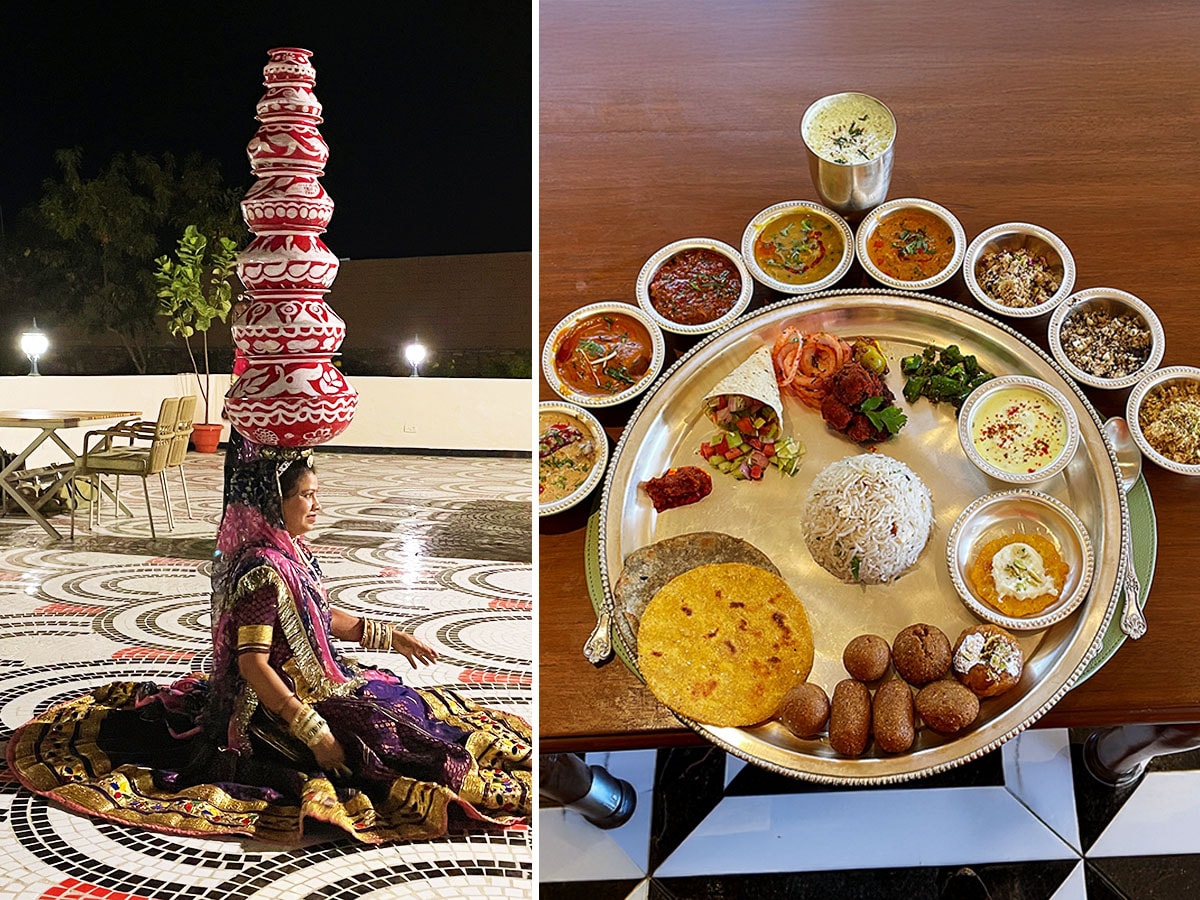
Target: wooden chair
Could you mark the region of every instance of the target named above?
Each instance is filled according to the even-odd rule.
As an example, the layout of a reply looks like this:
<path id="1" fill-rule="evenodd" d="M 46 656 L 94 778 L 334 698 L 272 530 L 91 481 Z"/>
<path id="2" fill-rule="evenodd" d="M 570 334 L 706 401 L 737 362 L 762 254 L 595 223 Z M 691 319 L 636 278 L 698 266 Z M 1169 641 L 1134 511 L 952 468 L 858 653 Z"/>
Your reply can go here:
<path id="1" fill-rule="evenodd" d="M 193 518 L 183 464 L 185 461 L 190 437 L 193 429 L 195 409 L 197 404 L 197 396 L 188 395 L 181 398 L 179 406 L 175 432 L 166 464 L 167 469 L 177 469 L 179 474 L 189 520 Z M 173 514 L 171 505 L 168 500 L 168 510 L 169 524 L 173 529 Z"/>
<path id="2" fill-rule="evenodd" d="M 116 492 L 111 492 L 118 514 L 122 506 L 119 498 L 121 474 L 142 477 L 147 511 L 153 538 L 157 538 L 148 488 L 148 478 L 153 475 L 158 475 L 168 513 L 168 526 L 173 529 L 165 471 L 177 430 L 178 415 L 181 397 L 163 399 L 157 420 L 126 423 L 107 429 L 89 432 L 85 435 L 82 455 L 79 460 L 78 477 L 100 480 L 105 475 L 117 475 Z M 100 481 L 94 494 L 96 501 L 93 505 L 98 525 L 100 492 L 107 490 Z M 121 438 L 129 438 L 129 446 L 116 446 L 115 441 Z M 138 446 L 134 442 L 140 440 L 149 441 L 146 446 Z M 74 511 L 72 510 L 72 535 L 74 530 Z"/>

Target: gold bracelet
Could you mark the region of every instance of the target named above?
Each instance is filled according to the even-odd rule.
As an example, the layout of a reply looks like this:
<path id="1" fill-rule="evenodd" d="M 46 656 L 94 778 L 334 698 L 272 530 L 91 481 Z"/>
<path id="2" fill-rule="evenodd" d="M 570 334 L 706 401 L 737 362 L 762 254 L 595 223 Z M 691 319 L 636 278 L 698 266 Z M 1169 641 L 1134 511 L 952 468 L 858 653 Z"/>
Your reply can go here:
<path id="1" fill-rule="evenodd" d="M 364 616 L 362 620 L 362 635 L 359 641 L 360 646 L 368 650 L 392 650 L 393 624 L 369 618 Z"/>
<path id="2" fill-rule="evenodd" d="M 327 723 L 317 711 L 307 704 L 302 704 L 299 711 L 288 727 L 289 733 L 307 746 L 311 748 L 320 743 L 329 732 Z"/>

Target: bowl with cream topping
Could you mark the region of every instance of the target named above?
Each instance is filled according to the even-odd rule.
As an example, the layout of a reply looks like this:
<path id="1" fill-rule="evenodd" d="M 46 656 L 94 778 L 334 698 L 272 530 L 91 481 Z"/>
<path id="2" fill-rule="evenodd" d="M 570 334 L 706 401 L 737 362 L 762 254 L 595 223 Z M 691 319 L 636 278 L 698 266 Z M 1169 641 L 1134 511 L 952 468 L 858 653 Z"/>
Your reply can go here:
<path id="1" fill-rule="evenodd" d="M 983 231 L 968 245 L 963 262 L 963 278 L 972 296 L 985 308 L 1001 315 L 1017 318 L 1032 318 L 1050 312 L 1070 295 L 1075 281 L 1075 266 L 1072 254 L 1060 238 L 1045 228 L 1028 223 L 1013 222 L 996 225 Z"/>
<path id="2" fill-rule="evenodd" d="M 1131 435 L 1146 458 L 1160 467 L 1182 475 L 1200 475 L 1200 368 L 1188 366 L 1173 366 L 1157 370 L 1137 383 L 1127 399 L 1126 417 Z"/>
<path id="3" fill-rule="evenodd" d="M 1095 568 L 1094 549 L 1084 524 L 1072 509 L 1053 496 L 1026 487 L 982 495 L 966 507 L 957 518 L 947 537 L 946 560 L 951 579 L 964 604 L 980 618 L 1009 630 L 1026 631 L 1044 628 L 1067 617 L 1081 605 L 1092 583 Z"/>
<path id="4" fill-rule="evenodd" d="M 1063 394 L 1045 381 L 1030 376 L 1008 375 L 989 380 L 970 394 L 964 402 L 958 417 L 958 436 L 965 454 L 980 471 L 991 478 L 1008 483 L 1028 485 L 1048 480 L 1066 467 L 1076 452 L 1079 438 L 1078 420 L 1073 408 Z"/>
<path id="5" fill-rule="evenodd" d="M 1120 389 L 1131 387 L 1160 364 L 1165 350 L 1165 334 L 1160 321 L 1150 306 L 1139 298 L 1127 292 L 1107 287 L 1085 289 L 1071 295 L 1053 311 L 1048 328 L 1048 342 L 1053 357 L 1075 381 L 1097 388 Z"/>

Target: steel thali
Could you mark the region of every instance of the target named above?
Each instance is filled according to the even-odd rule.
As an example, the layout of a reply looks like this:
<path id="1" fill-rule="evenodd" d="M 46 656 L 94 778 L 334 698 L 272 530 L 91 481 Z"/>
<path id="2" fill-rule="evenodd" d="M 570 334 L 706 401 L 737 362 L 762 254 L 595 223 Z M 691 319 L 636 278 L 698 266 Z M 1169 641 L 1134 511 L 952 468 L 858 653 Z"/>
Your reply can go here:
<path id="1" fill-rule="evenodd" d="M 605 608 L 614 617 L 612 588 L 630 551 L 665 538 L 696 531 L 722 531 L 747 540 L 767 554 L 806 607 L 813 630 L 816 658 L 810 679 L 831 694 L 835 684 L 847 676 L 841 661 L 842 648 L 855 635 L 874 632 L 890 641 L 903 628 L 918 621 L 938 626 L 954 641 L 961 631 L 980 622 L 959 599 L 944 560 L 947 535 L 961 511 L 979 496 L 1010 487 L 986 478 L 969 462 L 959 446 L 954 410 L 947 404 L 903 401 L 899 360 L 930 345 L 956 344 L 993 374 L 1024 374 L 1044 379 L 1067 396 L 1080 422 L 1078 451 L 1065 471 L 1036 486 L 1069 506 L 1084 523 L 1095 549 L 1096 576 L 1079 611 L 1047 628 L 1018 635 L 1027 662 L 1020 685 L 1006 694 L 983 701 L 976 725 L 956 737 L 942 737 L 923 727 L 910 753 L 882 754 L 872 744 L 861 758 L 840 757 L 823 738 L 803 741 L 773 722 L 749 728 L 715 727 L 683 720 L 703 737 L 740 757 L 777 772 L 826 783 L 883 783 L 901 781 L 950 768 L 990 751 L 1041 717 L 1072 685 L 1099 647 L 1125 579 L 1121 537 L 1129 519 L 1113 453 L 1100 428 L 1101 421 L 1081 392 L 1045 353 L 1008 326 L 961 306 L 924 295 L 888 290 L 841 290 L 782 301 L 738 321 L 694 346 L 650 389 L 633 414 L 613 454 L 601 498 L 599 556 Z M 706 392 L 760 347 L 772 345 L 784 324 L 846 337 L 869 336 L 881 342 L 890 364 L 887 380 L 909 420 L 900 433 L 876 449 L 912 467 L 933 493 L 935 519 L 933 533 L 914 567 L 889 585 L 845 585 L 816 565 L 804 545 L 799 517 L 812 478 L 829 463 L 865 450 L 826 428 L 819 413 L 785 397 L 784 431 L 806 444 L 807 454 L 799 473 L 790 479 L 772 468 L 762 482 L 743 482 L 713 471 L 713 492 L 699 503 L 657 514 L 638 484 L 677 465 L 705 465 L 697 449 L 715 430 L 700 410 Z M 636 647 L 624 646 L 628 659 L 636 661 Z"/>

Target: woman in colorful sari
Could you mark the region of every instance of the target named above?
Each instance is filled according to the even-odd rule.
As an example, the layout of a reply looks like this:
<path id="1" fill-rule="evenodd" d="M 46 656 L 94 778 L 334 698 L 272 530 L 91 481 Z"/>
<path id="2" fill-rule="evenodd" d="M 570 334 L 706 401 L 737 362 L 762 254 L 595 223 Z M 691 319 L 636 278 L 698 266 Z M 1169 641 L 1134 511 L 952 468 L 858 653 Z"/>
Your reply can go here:
<path id="1" fill-rule="evenodd" d="M 369 651 L 395 650 L 415 666 L 438 658 L 429 644 L 387 622 L 352 615 L 329 606 L 317 561 L 302 536 L 314 527 L 321 508 L 311 451 L 264 447 L 248 442 L 235 444 L 213 570 L 212 622 L 214 643 L 212 674 L 190 676 L 166 688 L 120 681 L 53 708 L 20 728 L 9 744 L 9 766 L 26 786 L 84 813 L 173 833 L 210 835 L 231 832 L 290 844 L 300 838 L 306 817 L 335 824 L 364 842 L 422 839 L 470 829 L 496 829 L 523 824 L 530 812 L 532 747 L 529 725 L 518 716 L 476 705 L 449 689 L 410 688 L 388 670 L 366 666 L 341 652 L 334 641 L 353 641 Z"/>

